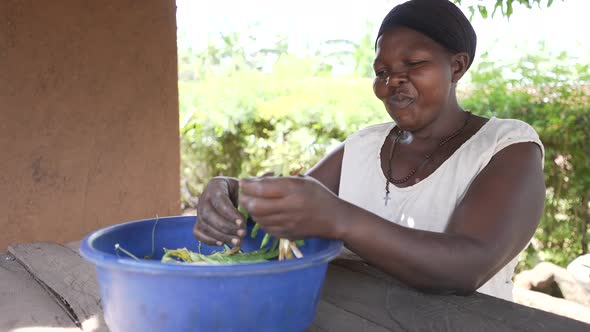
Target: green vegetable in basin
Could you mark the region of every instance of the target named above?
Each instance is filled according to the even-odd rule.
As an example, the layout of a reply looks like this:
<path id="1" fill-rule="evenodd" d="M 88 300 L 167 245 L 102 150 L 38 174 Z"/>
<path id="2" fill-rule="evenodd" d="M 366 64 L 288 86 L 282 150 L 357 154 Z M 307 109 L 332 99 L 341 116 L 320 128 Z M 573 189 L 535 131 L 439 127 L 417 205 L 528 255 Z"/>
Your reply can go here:
<path id="1" fill-rule="evenodd" d="M 165 263 L 174 262 L 179 262 L 193 264 L 225 264 L 262 262 L 278 257 L 278 249 L 271 250 L 271 248 L 263 249 L 247 253 L 242 252 L 236 253 L 228 253 L 228 250 L 213 253 L 208 255 L 196 253 L 184 248 L 173 250 L 164 249 L 165 253 L 161 261 Z"/>
<path id="2" fill-rule="evenodd" d="M 203 264 L 227 264 L 250 263 L 262 262 L 278 258 L 279 260 L 290 259 L 294 257 L 301 258 L 302 254 L 297 246 L 304 246 L 303 240 L 296 241 L 292 242 L 286 239 L 273 239 L 272 244 L 268 247 L 271 237 L 269 234 L 265 234 L 261 242 L 260 249 L 250 252 L 243 252 L 239 246 L 231 248 L 225 244 L 225 250 L 208 254 L 201 254 L 199 246 L 199 253 L 191 251 L 186 248 L 180 248 L 173 250 L 164 248 L 164 254 L 160 261 L 164 263 L 184 263 L 198 265 Z M 135 260 L 140 260 L 139 258 L 124 248 L 119 243 L 115 243 L 115 251 L 117 254 L 122 253 Z M 148 260 L 153 256 L 154 252 L 155 232 L 157 221 L 155 222 L 152 234 L 152 253 L 143 258 Z M 260 227 L 260 224 L 255 224 L 250 234 L 251 238 L 255 238 Z"/>

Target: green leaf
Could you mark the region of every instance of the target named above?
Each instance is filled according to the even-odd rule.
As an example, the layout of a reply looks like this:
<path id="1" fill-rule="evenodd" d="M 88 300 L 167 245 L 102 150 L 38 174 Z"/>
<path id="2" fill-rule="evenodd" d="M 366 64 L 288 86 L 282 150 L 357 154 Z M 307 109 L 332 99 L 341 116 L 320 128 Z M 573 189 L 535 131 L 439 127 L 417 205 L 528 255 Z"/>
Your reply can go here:
<path id="1" fill-rule="evenodd" d="M 239 211 L 241 215 L 242 213 L 242 215 L 247 221 L 248 215 L 248 214 L 246 210 L 241 206 L 239 205 L 237 209 L 238 209 L 238 213 Z"/>
<path id="2" fill-rule="evenodd" d="M 261 242 L 260 248 L 264 248 L 268 243 L 270 239 L 270 234 L 266 233 Z"/>
<path id="3" fill-rule="evenodd" d="M 259 228 L 260 228 L 260 224 L 256 223 L 253 228 L 250 235 L 251 235 L 251 238 L 255 238 L 257 236 Z"/>
<path id="4" fill-rule="evenodd" d="M 470 13 L 469 21 L 470 20 L 472 20 L 475 12 L 475 10 L 473 6 L 469 6 L 468 9 Z"/>
<path id="5" fill-rule="evenodd" d="M 484 19 L 487 18 L 488 14 L 487 9 L 486 7 L 482 5 L 478 5 L 478 9 L 480 13 L 480 14 Z"/>
<path id="6" fill-rule="evenodd" d="M 494 9 L 492 13 L 492 16 L 493 18 L 498 8 L 500 8 L 502 12 L 504 12 L 503 7 L 503 0 L 497 0 L 495 6 L 494 4 Z"/>
<path id="7" fill-rule="evenodd" d="M 270 251 L 274 251 L 277 250 L 279 244 L 279 240 L 278 238 L 274 238 L 272 243 L 270 247 Z"/>
<path id="8" fill-rule="evenodd" d="M 278 257 L 278 250 L 271 250 L 263 249 L 247 253 L 241 252 L 230 255 L 226 254 L 225 251 L 217 252 L 207 255 L 196 253 L 184 248 L 180 248 L 175 250 L 170 250 L 164 249 L 165 253 L 161 261 L 164 263 L 189 263 L 224 264 L 247 263 L 263 262 Z"/>

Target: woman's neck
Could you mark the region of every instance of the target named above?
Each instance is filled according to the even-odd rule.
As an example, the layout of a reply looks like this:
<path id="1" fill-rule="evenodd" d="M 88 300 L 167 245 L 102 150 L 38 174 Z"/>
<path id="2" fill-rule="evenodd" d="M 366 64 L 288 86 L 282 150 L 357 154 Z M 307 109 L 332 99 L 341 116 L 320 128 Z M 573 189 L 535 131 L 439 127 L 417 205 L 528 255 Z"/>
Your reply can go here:
<path id="1" fill-rule="evenodd" d="M 464 125 L 466 114 L 459 105 L 456 98 L 452 98 L 446 106 L 439 112 L 437 117 L 427 126 L 412 132 L 414 138 L 422 140 L 438 140 L 443 139 Z"/>

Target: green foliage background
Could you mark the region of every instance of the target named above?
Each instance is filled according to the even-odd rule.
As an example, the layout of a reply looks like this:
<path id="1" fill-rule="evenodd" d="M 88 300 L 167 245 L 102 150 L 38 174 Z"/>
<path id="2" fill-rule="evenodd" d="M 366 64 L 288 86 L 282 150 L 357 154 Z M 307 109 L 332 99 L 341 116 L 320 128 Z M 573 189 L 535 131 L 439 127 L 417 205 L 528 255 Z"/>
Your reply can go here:
<path id="1" fill-rule="evenodd" d="M 476 113 L 499 117 L 520 119 L 532 125 L 538 132 L 545 148 L 545 179 L 547 190 L 545 212 L 532 244 L 522 255 L 520 267 L 529 267 L 541 261 L 550 261 L 565 267 L 576 256 L 588 252 L 588 243 L 590 216 L 590 132 L 590 72 L 588 64 L 576 64 L 564 53 L 554 56 L 542 49 L 538 53 L 524 57 L 516 63 L 507 65 L 499 65 L 485 58 L 471 73 L 473 83 L 462 91 L 462 105 Z"/>
<path id="2" fill-rule="evenodd" d="M 517 4 L 525 7 L 529 9 L 535 5 L 540 8 L 543 6 L 550 7 L 554 2 L 554 0 L 491 0 L 487 1 L 480 1 L 480 3 L 476 5 L 469 5 L 465 7 L 470 13 L 472 17 L 477 11 L 484 19 L 491 15 L 492 17 L 498 13 L 498 12 L 505 17 L 510 17 L 514 11 L 514 5 Z M 458 5 L 463 5 L 462 0 L 451 0 Z"/>
<path id="3" fill-rule="evenodd" d="M 284 41 L 279 41 L 275 48 L 247 53 L 243 45 L 248 38 L 234 35 L 224 37 L 220 44 L 212 45 L 204 51 L 180 50 L 179 59 L 180 125 L 183 201 L 184 206 L 194 206 L 193 196 L 198 196 L 209 178 L 217 175 L 248 176 L 260 174 L 288 160 L 291 171 L 310 168 L 327 152 L 350 134 L 367 125 L 390 121 L 382 105 L 373 95 L 370 65 L 372 58 L 369 36 L 357 43 L 343 41 L 348 51 L 332 54 L 321 54 L 300 58 L 289 55 Z M 497 63 L 484 57 L 460 86 L 460 98 L 463 106 L 480 115 L 520 119 L 532 125 L 538 132 L 546 148 L 545 173 L 547 192 L 545 213 L 531 246 L 522 254 L 520 268 L 529 267 L 540 261 L 550 261 L 564 266 L 578 255 L 588 252 L 590 213 L 590 133 L 590 70 L 588 65 L 577 65 L 565 54 L 553 55 L 542 48 L 536 54 L 527 56 L 514 63 Z M 354 68 L 355 74 L 339 75 L 333 72 L 334 64 L 345 62 Z"/>

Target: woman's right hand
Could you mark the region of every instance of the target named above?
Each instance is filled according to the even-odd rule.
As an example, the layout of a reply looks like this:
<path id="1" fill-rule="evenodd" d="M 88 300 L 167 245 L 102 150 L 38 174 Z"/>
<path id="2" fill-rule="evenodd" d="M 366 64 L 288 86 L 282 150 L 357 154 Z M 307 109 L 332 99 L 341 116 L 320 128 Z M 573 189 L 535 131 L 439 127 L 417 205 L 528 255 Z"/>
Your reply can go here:
<path id="1" fill-rule="evenodd" d="M 224 244 L 235 246 L 241 244 L 241 240 L 246 234 L 246 221 L 236 208 L 238 200 L 239 182 L 237 179 L 226 177 L 215 177 L 209 181 L 198 202 L 197 211 L 198 221 L 193 230 L 194 237 L 207 244 L 220 246 Z"/>

